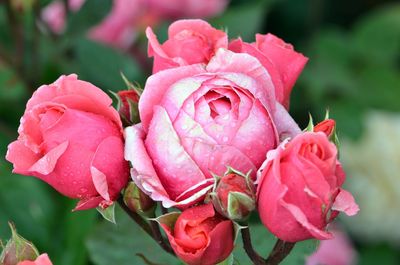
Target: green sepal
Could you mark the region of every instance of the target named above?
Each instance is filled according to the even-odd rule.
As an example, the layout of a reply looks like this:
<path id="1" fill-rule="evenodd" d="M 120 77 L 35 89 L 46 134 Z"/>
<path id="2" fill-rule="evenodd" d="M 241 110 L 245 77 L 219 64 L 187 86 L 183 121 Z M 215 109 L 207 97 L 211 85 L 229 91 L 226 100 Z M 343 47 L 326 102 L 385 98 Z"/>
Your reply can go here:
<path id="1" fill-rule="evenodd" d="M 314 125 L 312 116 L 309 112 L 309 122 L 307 126 L 303 131 L 306 132 L 313 132 L 314 130 Z"/>
<path id="2" fill-rule="evenodd" d="M 139 84 L 134 84 L 126 78 L 126 77 L 121 71 L 120 73 L 122 78 L 124 82 L 127 87 L 128 90 L 134 90 L 139 96 L 140 97 L 143 92 L 143 90 L 140 86 Z"/>
<path id="3" fill-rule="evenodd" d="M 155 218 L 148 218 L 148 220 L 155 221 L 160 224 L 166 225 L 168 227 L 172 229 L 173 229 L 176 222 L 181 213 L 177 212 L 170 212 L 172 213 L 168 213 Z"/>
<path id="4" fill-rule="evenodd" d="M 130 120 L 131 124 L 136 124 L 140 122 L 140 118 L 138 106 L 138 102 L 135 102 L 130 99 L 127 99 L 127 101 L 129 105 L 130 113 L 130 117 L 129 122 Z M 126 117 L 127 119 L 129 118 L 127 117 Z"/>
<path id="5" fill-rule="evenodd" d="M 115 215 L 115 203 L 113 203 L 113 204 L 104 209 L 101 207 L 96 207 L 96 209 L 101 215 L 104 219 L 114 224 L 116 224 Z"/>
<path id="6" fill-rule="evenodd" d="M 16 264 L 21 261 L 28 260 L 33 261 L 39 256 L 39 252 L 33 244 L 33 243 L 27 240 L 18 234 L 15 227 L 13 223 L 9 222 L 9 224 L 12 234 L 11 239 L 7 243 L 5 247 L 4 247 L 0 256 L 0 264 L 5 265 L 12 264 Z"/>
<path id="7" fill-rule="evenodd" d="M 246 220 L 249 215 L 255 208 L 255 200 L 246 194 L 245 194 L 241 192 L 229 192 L 228 197 L 228 203 L 226 211 L 227 211 L 228 218 L 232 220 L 239 221 Z M 244 216 L 240 209 L 242 207 L 244 207 L 249 212 L 245 215 Z"/>

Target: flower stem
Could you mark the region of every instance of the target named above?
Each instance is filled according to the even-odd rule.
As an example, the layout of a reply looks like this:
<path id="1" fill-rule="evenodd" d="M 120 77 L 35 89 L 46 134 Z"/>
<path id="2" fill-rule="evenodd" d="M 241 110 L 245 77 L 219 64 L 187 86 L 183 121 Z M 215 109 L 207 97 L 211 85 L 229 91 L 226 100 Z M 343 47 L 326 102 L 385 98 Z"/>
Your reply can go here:
<path id="1" fill-rule="evenodd" d="M 157 222 L 152 220 L 151 219 L 150 224 L 141 216 L 135 212 L 131 211 L 125 204 L 122 197 L 118 198 L 118 203 L 120 206 L 129 217 L 134 221 L 152 238 L 157 242 L 157 244 L 167 252 L 174 256 L 175 256 L 175 254 L 169 244 L 167 244 L 164 238 L 161 233 L 159 226 Z"/>
<path id="2" fill-rule="evenodd" d="M 295 244 L 295 243 L 286 242 L 282 240 L 278 239 L 273 249 L 267 259 L 265 264 L 270 265 L 276 265 L 286 258 L 286 256 L 290 253 L 293 248 Z"/>
<path id="3" fill-rule="evenodd" d="M 165 239 L 162 235 L 160 230 L 159 225 L 156 221 L 151 220 L 150 223 L 151 228 L 153 233 L 153 237 L 156 242 L 167 252 L 174 256 L 176 256 L 175 253 L 171 247 L 168 243 L 166 243 Z"/>
<path id="4" fill-rule="evenodd" d="M 148 223 L 138 214 L 136 212 L 132 212 L 125 204 L 122 197 L 121 197 L 118 199 L 118 203 L 120 206 L 128 216 L 138 224 L 147 234 L 153 238 L 154 238 L 153 235 L 152 230 Z"/>
<path id="5" fill-rule="evenodd" d="M 245 251 L 251 260 L 254 264 L 255 265 L 263 265 L 267 264 L 263 258 L 255 251 L 252 245 L 250 231 L 248 226 L 241 230 L 242 239 L 243 243 L 243 248 L 244 246 Z"/>

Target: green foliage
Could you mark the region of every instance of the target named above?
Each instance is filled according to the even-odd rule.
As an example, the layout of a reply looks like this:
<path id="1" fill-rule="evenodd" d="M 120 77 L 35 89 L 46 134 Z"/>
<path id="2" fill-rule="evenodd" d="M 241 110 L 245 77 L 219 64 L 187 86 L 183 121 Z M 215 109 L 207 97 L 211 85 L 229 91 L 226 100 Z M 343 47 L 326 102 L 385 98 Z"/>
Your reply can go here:
<path id="1" fill-rule="evenodd" d="M 260 1 L 252 2 L 245 4 L 238 5 L 229 9 L 220 17 L 214 19 L 210 22 L 214 27 L 222 29 L 226 29 L 229 34 L 230 38 L 234 38 L 241 37 L 243 40 L 252 42 L 255 41 L 255 34 L 261 32 L 262 28 L 262 23 L 266 15 L 269 8 L 275 1 L 273 0 L 268 0 L 266 1 Z"/>
<path id="2" fill-rule="evenodd" d="M 142 73 L 139 67 L 133 59 L 111 48 L 95 42 L 83 39 L 79 39 L 73 47 L 76 52 L 76 58 L 67 65 L 65 65 L 65 72 L 76 72 L 79 76 L 79 78 L 93 83 L 101 88 L 105 91 L 111 90 L 112 91 L 118 91 L 126 88 L 123 80 L 120 75 L 121 71 L 130 80 L 134 80 L 138 81 L 142 80 Z"/>
<path id="3" fill-rule="evenodd" d="M 360 135 L 362 130 L 361 119 L 361 113 L 369 108 L 376 108 L 394 111 L 400 111 L 400 105 L 397 101 L 400 97 L 400 75 L 398 65 L 398 59 L 400 55 L 400 4 L 395 5 L 378 10 L 360 20 L 349 34 L 338 29 L 331 29 L 320 32 L 313 40 L 307 53 L 310 58 L 309 64 L 306 68 L 300 80 L 302 85 L 308 90 L 307 96 L 316 112 L 321 112 L 321 108 L 330 107 L 334 118 L 337 119 L 339 131 L 351 137 L 356 137 Z"/>
<path id="4" fill-rule="evenodd" d="M 143 264 L 143 260 L 140 256 L 142 255 L 153 263 L 160 264 L 177 265 L 182 263 L 175 258 L 165 252 L 146 234 L 131 220 L 124 214 L 120 210 L 116 210 L 117 218 L 117 226 L 105 221 L 99 223 L 92 232 L 88 238 L 86 244 L 88 248 L 90 257 L 93 263 L 97 265 L 119 264 L 120 265 Z M 268 232 L 266 228 L 260 224 L 252 224 L 251 227 L 253 244 L 260 254 L 266 257 L 275 244 L 276 238 Z M 316 249 L 316 241 L 312 240 L 297 243 L 293 251 L 282 264 L 289 265 L 304 264 L 304 258 Z M 241 238 L 239 234 L 233 254 L 233 264 L 239 264 L 243 265 L 251 262 L 243 250 Z M 228 260 L 224 264 L 231 264 Z M 157 251 L 157 255 L 153 254 Z"/>
<path id="5" fill-rule="evenodd" d="M 83 5 L 78 12 L 72 12 L 68 18 L 66 30 L 65 35 L 81 35 L 86 34 L 87 30 L 91 27 L 101 22 L 102 19 L 108 14 L 111 9 L 112 4 L 112 0 L 87 0 Z"/>

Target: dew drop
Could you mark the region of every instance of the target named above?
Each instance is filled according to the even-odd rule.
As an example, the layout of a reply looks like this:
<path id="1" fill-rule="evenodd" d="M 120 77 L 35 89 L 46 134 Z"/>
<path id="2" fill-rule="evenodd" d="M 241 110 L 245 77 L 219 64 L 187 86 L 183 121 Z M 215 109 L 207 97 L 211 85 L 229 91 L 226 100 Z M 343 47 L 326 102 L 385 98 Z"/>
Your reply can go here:
<path id="1" fill-rule="evenodd" d="M 229 139 L 228 136 L 224 136 L 222 140 L 224 141 L 222 142 L 226 142 L 224 143 L 228 142 Z"/>

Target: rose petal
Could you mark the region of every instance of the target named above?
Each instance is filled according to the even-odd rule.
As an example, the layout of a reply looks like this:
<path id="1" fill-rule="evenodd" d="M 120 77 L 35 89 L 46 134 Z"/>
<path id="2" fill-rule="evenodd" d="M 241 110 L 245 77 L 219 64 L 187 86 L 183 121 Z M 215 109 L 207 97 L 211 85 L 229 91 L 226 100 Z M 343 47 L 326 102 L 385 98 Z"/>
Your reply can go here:
<path id="1" fill-rule="evenodd" d="M 67 140 L 59 145 L 48 152 L 34 164 L 27 171 L 36 172 L 43 175 L 47 175 L 53 171 L 56 165 L 59 158 L 63 155 L 67 148 L 69 143 Z"/>
<path id="2" fill-rule="evenodd" d="M 159 174 L 159 177 L 169 195 L 173 198 L 178 197 L 181 193 L 205 179 L 205 177 L 194 161 L 190 157 L 183 148 L 167 114 L 163 108 L 155 106 L 154 109 L 155 114 L 150 125 L 145 143 L 148 151 L 151 157 L 156 158 L 153 162 L 155 168 Z M 174 163 L 169 162 L 174 160 Z"/>
<path id="3" fill-rule="evenodd" d="M 217 51 L 216 55 L 212 58 L 206 68 L 208 72 L 219 73 L 227 73 L 218 75 L 232 81 L 240 87 L 247 89 L 257 98 L 258 98 L 265 107 L 272 113 L 275 111 L 275 95 L 274 86 L 268 73 L 258 60 L 250 55 L 246 54 L 238 54 L 221 48 Z"/>
<path id="4" fill-rule="evenodd" d="M 90 170 L 91 172 L 92 180 L 97 191 L 105 200 L 110 200 L 110 196 L 108 192 L 108 187 L 106 175 L 95 167 L 93 166 L 91 166 Z"/>
<path id="5" fill-rule="evenodd" d="M 205 72 L 203 65 L 197 64 L 197 65 L 193 65 L 181 67 L 178 68 L 165 70 L 152 75 L 147 80 L 144 91 L 140 98 L 139 103 L 139 111 L 142 124 L 144 130 L 147 131 L 151 120 L 153 115 L 153 107 L 160 104 L 164 97 L 167 91 L 172 85 L 181 80 L 187 77 L 191 77 L 201 73 Z"/>
<path id="6" fill-rule="evenodd" d="M 93 197 L 85 199 L 80 200 L 76 206 L 73 210 L 73 211 L 77 211 L 90 209 L 98 207 L 100 203 L 104 200 L 103 197 L 99 196 L 95 197 Z"/>
<path id="7" fill-rule="evenodd" d="M 155 201 L 162 201 L 169 200 L 169 196 L 166 192 L 162 184 L 157 175 L 153 166 L 152 161 L 148 154 L 144 144 L 144 139 L 145 135 L 143 130 L 141 124 L 137 124 L 137 125 L 125 128 L 126 141 L 125 146 L 125 159 L 131 162 L 132 167 L 131 174 L 132 178 L 137 186 L 147 194 Z"/>
<path id="8" fill-rule="evenodd" d="M 19 140 L 17 140 L 9 144 L 6 156 L 6 160 L 12 163 L 13 165 L 13 173 L 24 174 L 29 174 L 28 171 L 29 168 L 40 159 L 40 155 L 33 152 L 32 151 L 32 150 L 25 146 L 23 142 Z"/>
<path id="9" fill-rule="evenodd" d="M 332 206 L 332 210 L 340 211 L 344 212 L 347 216 L 352 216 L 358 213 L 359 209 L 359 207 L 355 202 L 354 198 L 351 193 L 343 189 L 340 189 L 340 191 L 335 200 Z"/>
<path id="10" fill-rule="evenodd" d="M 283 105 L 287 108 L 289 104 L 290 94 L 293 86 L 308 60 L 308 58 L 297 52 L 293 49 L 292 45 L 286 43 L 282 40 L 275 36 L 271 34 L 261 35 L 263 34 L 256 34 L 256 46 L 270 60 L 279 71 L 284 85 L 283 100 Z"/>

